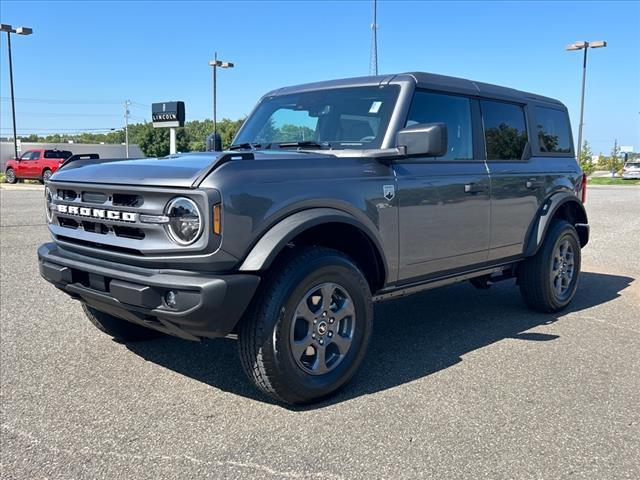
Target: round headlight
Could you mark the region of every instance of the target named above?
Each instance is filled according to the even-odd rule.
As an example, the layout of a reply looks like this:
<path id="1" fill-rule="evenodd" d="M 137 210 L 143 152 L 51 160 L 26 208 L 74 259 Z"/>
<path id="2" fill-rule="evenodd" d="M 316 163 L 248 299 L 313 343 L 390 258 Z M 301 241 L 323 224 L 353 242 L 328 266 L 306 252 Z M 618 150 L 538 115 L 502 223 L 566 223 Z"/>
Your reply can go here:
<path id="1" fill-rule="evenodd" d="M 51 191 L 48 186 L 45 186 L 44 195 L 45 193 L 45 212 L 48 224 L 49 223 L 51 223 L 52 219 L 52 210 L 51 212 L 53 196 Z"/>
<path id="2" fill-rule="evenodd" d="M 170 218 L 166 225 L 169 235 L 173 241 L 181 245 L 190 245 L 198 239 L 202 231 L 203 227 L 202 216 L 195 202 L 185 197 L 177 197 L 170 201 L 166 208 L 165 214 Z"/>

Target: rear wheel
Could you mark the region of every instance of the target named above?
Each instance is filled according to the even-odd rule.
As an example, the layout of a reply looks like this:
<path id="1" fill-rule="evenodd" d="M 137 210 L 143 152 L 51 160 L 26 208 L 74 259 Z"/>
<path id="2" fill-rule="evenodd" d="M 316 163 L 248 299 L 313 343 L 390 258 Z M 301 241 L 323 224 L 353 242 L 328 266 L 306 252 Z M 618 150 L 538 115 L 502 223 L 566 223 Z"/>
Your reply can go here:
<path id="1" fill-rule="evenodd" d="M 42 176 L 42 180 L 41 180 L 43 184 L 48 182 L 52 174 L 51 170 L 47 169 L 46 168 L 43 172 Z"/>
<path id="2" fill-rule="evenodd" d="M 521 293 L 527 305 L 534 310 L 545 312 L 556 312 L 565 308 L 572 300 L 576 292 L 581 265 L 581 249 L 578 235 L 573 225 L 564 220 L 555 220 L 550 226 L 543 243 L 536 255 L 525 260 L 520 266 L 518 276 Z"/>
<path id="3" fill-rule="evenodd" d="M 12 168 L 8 168 L 5 173 L 5 178 L 7 183 L 12 184 L 16 184 L 17 180 L 14 170 Z"/>
<path id="4" fill-rule="evenodd" d="M 241 326 L 239 338 L 239 351 L 244 370 L 258 388 L 278 400 L 293 404 L 301 404 L 316 401 L 336 391 L 348 382 L 363 360 L 371 333 L 373 312 L 370 289 L 363 275 L 354 263 L 342 253 L 331 249 L 314 247 L 294 251 L 279 263 L 263 283 L 264 287 L 254 301 Z"/>
<path id="5" fill-rule="evenodd" d="M 124 342 L 130 342 L 148 340 L 161 336 L 162 333 L 127 321 L 95 309 L 83 303 L 82 305 L 84 312 L 91 323 L 101 331 L 111 336 L 117 340 Z"/>

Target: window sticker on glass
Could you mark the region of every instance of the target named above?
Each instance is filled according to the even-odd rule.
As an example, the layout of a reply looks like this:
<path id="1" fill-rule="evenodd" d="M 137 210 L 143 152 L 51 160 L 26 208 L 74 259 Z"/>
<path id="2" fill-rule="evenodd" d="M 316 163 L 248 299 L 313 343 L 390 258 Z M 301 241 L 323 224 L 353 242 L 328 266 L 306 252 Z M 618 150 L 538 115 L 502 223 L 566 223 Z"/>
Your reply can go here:
<path id="1" fill-rule="evenodd" d="M 371 106 L 369 112 L 371 114 L 377 114 L 379 111 L 382 104 L 382 102 L 380 101 L 374 101 Z"/>

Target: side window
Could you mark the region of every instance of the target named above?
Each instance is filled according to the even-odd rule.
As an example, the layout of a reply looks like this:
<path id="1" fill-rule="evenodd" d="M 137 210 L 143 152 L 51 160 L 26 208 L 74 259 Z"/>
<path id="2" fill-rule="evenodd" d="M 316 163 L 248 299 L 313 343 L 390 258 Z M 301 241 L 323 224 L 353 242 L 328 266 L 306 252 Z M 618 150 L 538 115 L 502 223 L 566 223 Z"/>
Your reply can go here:
<path id="1" fill-rule="evenodd" d="M 32 160 L 39 160 L 40 158 L 40 151 L 33 151 L 30 158 Z"/>
<path id="2" fill-rule="evenodd" d="M 19 158 L 22 160 L 29 160 L 33 159 L 33 151 L 27 151 Z"/>
<path id="3" fill-rule="evenodd" d="M 448 151 L 444 156 L 438 158 L 444 160 L 469 160 L 473 158 L 471 115 L 470 102 L 468 98 L 457 96 L 417 91 L 414 96 L 406 124 L 407 127 L 420 123 L 428 123 L 441 122 L 446 124 L 448 136 Z"/>
<path id="4" fill-rule="evenodd" d="M 535 107 L 535 113 L 536 125 L 540 151 L 552 153 L 570 153 L 571 149 L 569 120 L 566 112 L 550 108 L 540 107 Z"/>
<path id="5" fill-rule="evenodd" d="M 487 160 L 518 160 L 522 159 L 528 140 L 524 112 L 521 106 L 513 104 L 495 101 L 481 100 L 481 107 L 486 146 Z"/>

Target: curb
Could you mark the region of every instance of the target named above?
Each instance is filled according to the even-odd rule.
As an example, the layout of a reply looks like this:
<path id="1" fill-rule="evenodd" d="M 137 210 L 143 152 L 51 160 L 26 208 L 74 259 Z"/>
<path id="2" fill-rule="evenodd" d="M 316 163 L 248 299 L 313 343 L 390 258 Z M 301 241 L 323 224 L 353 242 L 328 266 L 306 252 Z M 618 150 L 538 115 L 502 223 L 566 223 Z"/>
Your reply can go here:
<path id="1" fill-rule="evenodd" d="M 9 184 L 4 183 L 0 184 L 0 189 L 5 190 L 44 190 L 44 185 L 28 184 L 27 185 L 21 184 Z"/>

